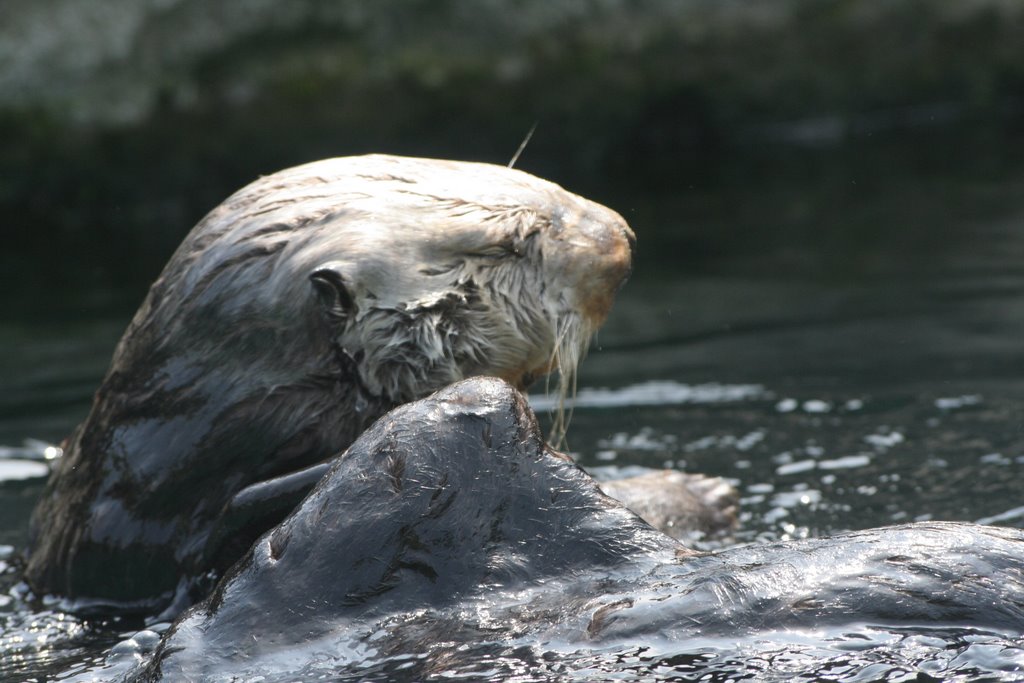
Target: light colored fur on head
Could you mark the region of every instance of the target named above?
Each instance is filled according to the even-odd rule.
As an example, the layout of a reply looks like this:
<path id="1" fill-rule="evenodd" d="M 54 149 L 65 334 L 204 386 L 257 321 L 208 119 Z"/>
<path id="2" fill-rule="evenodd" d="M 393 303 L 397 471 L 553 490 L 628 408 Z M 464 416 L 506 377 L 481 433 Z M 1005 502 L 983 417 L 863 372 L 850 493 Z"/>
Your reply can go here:
<path id="1" fill-rule="evenodd" d="M 458 254 L 446 262 L 443 268 L 422 263 L 420 269 L 429 271 L 430 295 L 399 303 L 378 304 L 379 299 L 394 300 L 393 293 L 366 299 L 338 338 L 343 348 L 364 350 L 359 363 L 362 380 L 371 391 L 388 396 L 397 402 L 413 400 L 428 391 L 475 374 L 496 374 L 518 385 L 532 372 L 558 370 L 560 406 L 573 388 L 576 367 L 586 351 L 592 328 L 575 309 L 571 293 L 544 271 L 539 234 L 544 228 L 538 217 L 519 215 L 508 221 L 518 254 L 490 254 L 491 244 L 477 252 Z M 497 216 L 513 217 L 509 211 L 487 210 L 478 219 L 495 223 Z"/>
<path id="2" fill-rule="evenodd" d="M 213 311 L 223 328 L 251 324 L 255 315 L 271 328 L 309 332 L 298 320 L 309 317 L 322 302 L 311 296 L 310 274 L 328 269 L 343 294 L 339 306 L 329 316 L 333 343 L 352 359 L 364 391 L 397 404 L 417 399 L 447 384 L 472 375 L 496 375 L 522 387 L 531 377 L 559 371 L 559 406 L 574 389 L 575 370 L 628 269 L 628 227 L 616 213 L 526 173 L 487 164 L 381 156 L 322 160 L 263 178 L 236 193 L 199 224 L 174 259 L 183 266 L 176 286 L 191 290 L 178 298 Z M 276 372 L 285 366 L 307 365 L 299 338 L 267 355 Z M 559 441 L 564 434 L 564 413 L 560 410 L 553 436 Z"/>

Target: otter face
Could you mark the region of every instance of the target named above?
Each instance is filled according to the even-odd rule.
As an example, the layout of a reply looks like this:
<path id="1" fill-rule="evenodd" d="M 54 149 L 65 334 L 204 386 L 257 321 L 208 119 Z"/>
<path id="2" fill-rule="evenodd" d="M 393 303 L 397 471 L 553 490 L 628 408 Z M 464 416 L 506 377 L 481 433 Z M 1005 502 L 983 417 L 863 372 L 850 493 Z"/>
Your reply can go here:
<path id="1" fill-rule="evenodd" d="M 382 156 L 323 160 L 264 177 L 234 194 L 199 222 L 177 250 L 122 337 L 88 419 L 73 434 L 33 518 L 26 578 L 34 590 L 142 610 L 203 594 L 193 580 L 230 566 L 257 536 L 281 520 L 313 484 L 323 463 L 344 450 L 385 411 L 472 375 L 495 375 L 523 388 L 536 376 L 560 369 L 563 395 L 590 336 L 606 316 L 615 292 L 629 274 L 633 235 L 616 213 L 525 173 L 491 165 Z"/>
<path id="2" fill-rule="evenodd" d="M 396 403 L 407 402 L 467 376 L 495 375 L 523 388 L 534 378 L 557 368 L 570 378 L 591 336 L 607 315 L 615 293 L 629 274 L 633 236 L 623 219 L 612 211 L 524 173 L 490 165 L 373 157 L 357 161 L 373 169 L 373 176 L 356 175 L 356 184 L 366 184 L 368 192 L 345 203 L 350 212 L 328 243 L 320 244 L 302 256 L 310 265 L 325 257 L 310 274 L 331 319 L 335 341 L 357 362 L 360 378 L 368 391 Z"/>

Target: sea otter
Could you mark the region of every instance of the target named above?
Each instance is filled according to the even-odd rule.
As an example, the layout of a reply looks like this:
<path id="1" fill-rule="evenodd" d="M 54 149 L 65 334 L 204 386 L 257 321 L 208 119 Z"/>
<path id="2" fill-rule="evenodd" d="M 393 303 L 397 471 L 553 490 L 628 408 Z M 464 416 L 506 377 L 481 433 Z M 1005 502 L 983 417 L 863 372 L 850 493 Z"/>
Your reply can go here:
<path id="1" fill-rule="evenodd" d="M 818 627 L 869 624 L 907 634 L 950 625 L 1024 633 L 1024 531 L 964 524 L 923 523 L 843 534 L 830 538 L 752 545 L 710 554 L 695 553 L 651 527 L 601 491 L 585 472 L 545 444 L 529 407 L 511 386 L 495 378 L 468 379 L 385 415 L 341 457 L 291 516 L 261 538 L 210 595 L 173 624 L 151 658 L 129 677 L 135 681 L 423 680 L 446 671 L 442 678 L 588 679 L 619 651 L 628 657 L 648 647 L 685 652 L 702 638 L 735 638 L 797 629 L 802 642 L 813 642 Z"/>
<path id="2" fill-rule="evenodd" d="M 606 317 L 615 294 L 630 272 L 634 235 L 618 213 L 523 172 L 486 164 L 373 155 L 320 161 L 266 176 L 243 188 L 211 212 L 189 233 L 153 286 L 118 345 L 88 417 L 72 435 L 32 519 L 25 579 L 36 593 L 63 596 L 68 609 L 171 614 L 205 594 L 215 577 L 245 552 L 253 540 L 289 513 L 327 469 L 327 463 L 383 413 L 464 377 L 493 374 L 522 389 L 538 376 L 559 369 L 563 394 L 591 335 Z"/>
<path id="3" fill-rule="evenodd" d="M 150 612 L 190 593 L 201 574 L 229 566 L 258 534 L 286 514 L 316 480 L 319 464 L 341 451 L 386 410 L 478 373 L 501 377 L 520 387 L 556 367 L 570 374 L 630 270 L 634 235 L 619 214 L 525 173 L 494 165 L 373 155 L 318 161 L 258 179 L 215 208 L 190 232 L 160 275 L 122 338 L 86 421 L 76 429 L 33 517 L 26 580 L 36 593 L 62 595 L 79 606 Z M 232 500 L 249 486 L 283 477 L 255 492 L 263 504 L 253 507 L 251 490 L 234 506 Z"/>

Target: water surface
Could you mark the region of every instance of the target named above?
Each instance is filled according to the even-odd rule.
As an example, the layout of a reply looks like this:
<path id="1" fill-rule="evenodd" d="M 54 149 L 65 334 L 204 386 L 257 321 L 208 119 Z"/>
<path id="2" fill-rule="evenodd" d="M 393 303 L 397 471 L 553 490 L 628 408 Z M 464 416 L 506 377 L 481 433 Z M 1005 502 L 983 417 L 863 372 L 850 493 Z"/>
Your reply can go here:
<path id="1" fill-rule="evenodd" d="M 707 220 L 711 230 L 730 219 L 706 210 L 733 195 L 767 207 L 764 189 L 695 191 L 690 214 L 678 214 L 678 197 L 622 213 L 638 227 L 638 268 L 581 370 L 581 390 L 569 434 L 569 449 L 600 478 L 666 467 L 727 477 L 742 493 L 741 525 L 730 537 L 694 540 L 702 548 L 812 536 L 915 520 L 964 520 L 1024 527 L 1024 362 L 1024 226 L 1023 175 L 1003 174 L 998 182 L 959 190 L 988 193 L 984 211 L 944 217 L 955 224 L 948 243 L 907 251 L 906 233 L 892 226 L 892 240 L 875 224 L 865 247 L 828 240 L 763 242 L 761 256 L 741 247 L 713 268 L 689 268 L 671 220 Z M 58 605 L 30 603 L 17 584 L 17 557 L 31 509 L 44 481 L 23 458 L 43 451 L 37 443 L 20 450 L 25 438 L 57 443 L 82 419 L 131 310 L 121 309 L 86 316 L 34 317 L 10 321 L 0 330 L 0 444 L 15 447 L 0 454 L 0 680 L 42 680 L 62 671 L 104 677 L 103 652 L 144 625 L 119 622 L 87 623 L 61 612 Z M 473 670 L 452 670 L 451 677 L 592 678 L 619 675 L 708 680 L 820 678 L 831 680 L 932 680 L 983 675 L 1011 680 L 1024 676 L 1024 642 L 1016 635 L 951 628 L 895 629 L 857 623 L 846 629 L 811 634 L 781 633 L 733 642 L 645 643 L 627 651 L 567 652 L 557 660 L 538 658 L 529 644 L 480 644 Z M 889 211 L 892 194 L 868 200 L 861 214 L 876 210 L 878 221 L 904 219 L 915 210 Z M 921 196 L 913 184 L 892 189 L 901 207 L 907 195 L 942 205 L 942 196 Z M 400 678 L 402 662 L 383 662 L 363 674 Z M 151 631 L 125 650 L 129 659 L 153 644 Z M 859 266 L 849 271 L 822 264 L 841 263 L 844 248 Z M 656 215 L 661 222 L 657 233 L 645 236 L 642 222 Z"/>

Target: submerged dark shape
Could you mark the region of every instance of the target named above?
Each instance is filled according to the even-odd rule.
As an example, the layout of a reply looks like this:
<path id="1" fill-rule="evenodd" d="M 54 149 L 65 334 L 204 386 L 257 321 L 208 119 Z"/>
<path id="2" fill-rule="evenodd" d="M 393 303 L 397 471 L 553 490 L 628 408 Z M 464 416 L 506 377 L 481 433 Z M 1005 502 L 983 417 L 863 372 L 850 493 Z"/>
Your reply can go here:
<path id="1" fill-rule="evenodd" d="M 171 259 L 124 334 L 86 420 L 74 431 L 32 519 L 25 579 L 36 593 L 64 596 L 73 610 L 171 612 L 206 594 L 216 575 L 237 560 L 257 537 L 282 519 L 315 483 L 331 459 L 387 410 L 470 375 L 497 375 L 521 387 L 555 367 L 570 374 L 630 270 L 633 235 L 619 214 L 528 174 L 487 164 L 381 156 L 328 159 L 263 177 L 224 201 L 195 227 Z"/>
<path id="2" fill-rule="evenodd" d="M 471 672 L 481 653 L 512 650 L 526 663 L 559 661 L 565 673 L 575 652 L 658 640 L 680 642 L 702 636 L 751 634 L 796 627 L 862 623 L 918 627 L 942 625 L 976 626 L 1016 633 L 1024 632 L 1024 532 L 969 524 L 923 523 L 844 534 L 831 538 L 749 546 L 707 555 L 696 554 L 652 528 L 602 492 L 587 474 L 545 444 L 520 393 L 499 379 L 477 378 L 458 383 L 425 399 L 393 410 L 359 438 L 290 517 L 260 539 L 207 600 L 188 611 L 172 626 L 150 662 L 134 674 L 134 680 L 275 680 L 399 678 L 415 681 L 442 671 Z"/>
<path id="3" fill-rule="evenodd" d="M 684 542 L 698 536 L 726 533 L 736 527 L 739 504 L 739 492 L 723 478 L 669 470 L 660 470 L 616 480 L 602 482 L 600 486 L 603 492 L 621 502 L 654 527 Z"/>

